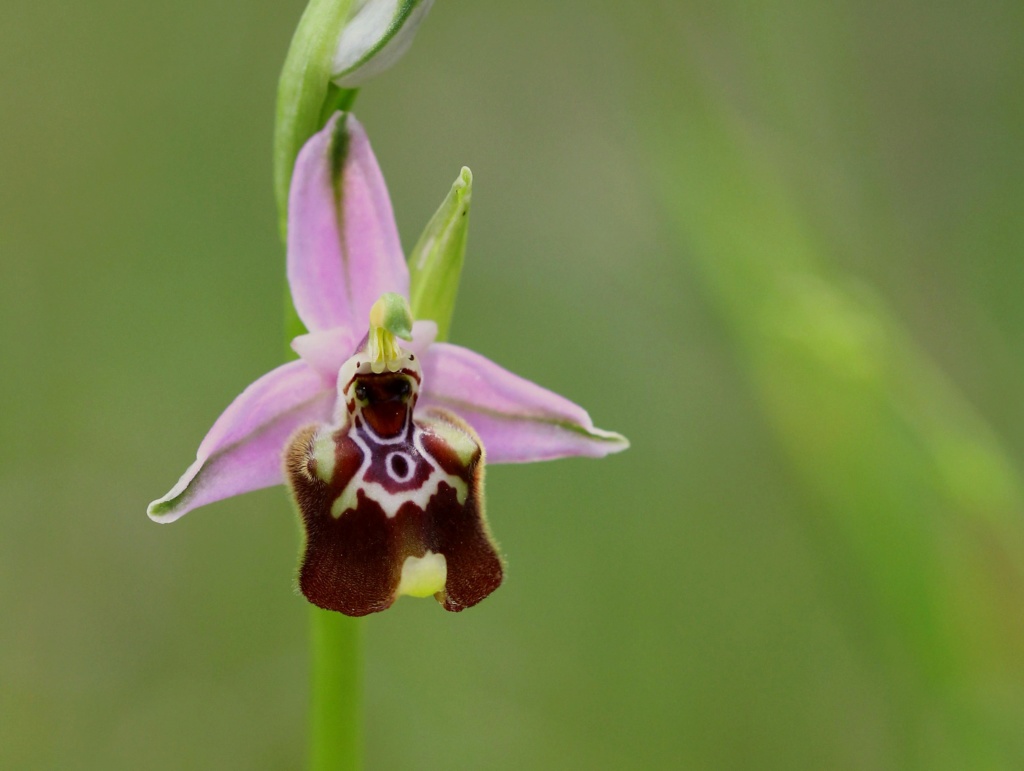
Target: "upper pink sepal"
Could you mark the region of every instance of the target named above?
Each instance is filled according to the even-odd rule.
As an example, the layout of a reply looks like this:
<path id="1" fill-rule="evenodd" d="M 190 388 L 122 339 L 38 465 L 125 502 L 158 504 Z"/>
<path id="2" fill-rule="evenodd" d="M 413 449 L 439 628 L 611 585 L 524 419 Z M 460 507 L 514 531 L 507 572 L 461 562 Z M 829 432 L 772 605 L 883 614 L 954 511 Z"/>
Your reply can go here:
<path id="1" fill-rule="evenodd" d="M 303 424 L 330 420 L 336 395 L 333 385 L 301 360 L 287 363 L 262 376 L 238 396 L 217 420 L 199 447 L 196 460 L 167 494 L 149 505 L 147 512 L 152 520 L 163 523 L 174 521 L 195 508 L 218 500 L 283 482 L 282 451 L 291 434 Z"/>
<path id="2" fill-rule="evenodd" d="M 377 162 L 362 126 L 353 116 L 337 112 L 322 129 L 305 144 L 297 159 L 290 189 L 287 270 L 293 300 L 300 319 L 311 332 L 340 327 L 356 332 L 364 329 L 371 305 L 386 291 L 408 296 L 409 279 L 390 200 Z"/>
<path id="3" fill-rule="evenodd" d="M 420 405 L 447 408 L 467 421 L 480 436 L 489 463 L 531 462 L 573 456 L 600 457 L 626 449 L 630 443 L 621 435 L 595 428 L 587 412 L 567 399 L 508 371 L 483 356 L 463 347 L 446 343 L 436 343 L 428 348 L 423 358 L 423 388 Z"/>

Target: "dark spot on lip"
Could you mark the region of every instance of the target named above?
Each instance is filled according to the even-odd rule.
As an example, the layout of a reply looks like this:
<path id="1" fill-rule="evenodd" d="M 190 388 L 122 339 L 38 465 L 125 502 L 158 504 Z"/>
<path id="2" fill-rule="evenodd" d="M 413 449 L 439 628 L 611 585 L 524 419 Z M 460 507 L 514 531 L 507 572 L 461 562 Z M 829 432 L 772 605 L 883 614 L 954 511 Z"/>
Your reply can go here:
<path id="1" fill-rule="evenodd" d="M 391 458 L 391 464 L 395 475 L 401 478 L 407 477 L 409 471 L 408 462 L 404 456 L 396 453 Z"/>

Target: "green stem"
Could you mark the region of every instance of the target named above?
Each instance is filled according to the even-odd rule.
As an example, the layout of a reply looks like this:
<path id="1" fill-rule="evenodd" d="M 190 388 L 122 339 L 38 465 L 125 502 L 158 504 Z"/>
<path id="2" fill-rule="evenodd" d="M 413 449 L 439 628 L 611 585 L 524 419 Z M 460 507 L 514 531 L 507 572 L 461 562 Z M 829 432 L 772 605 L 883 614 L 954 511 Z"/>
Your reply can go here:
<path id="1" fill-rule="evenodd" d="M 331 58 L 349 11 L 351 0 L 310 0 L 296 31 L 279 82 L 274 148 L 275 187 L 282 240 L 286 241 L 288 194 L 295 160 L 302 146 L 321 127 L 334 109 L 350 107 L 356 91 L 337 88 L 330 83 Z M 354 771 L 362 767 L 362 629 L 358 620 L 310 606 L 310 669 L 309 768 L 313 771 Z M 287 342 L 305 331 L 289 298 L 286 304 L 285 331 Z"/>
<path id="2" fill-rule="evenodd" d="M 320 121 L 320 127 L 323 127 L 334 113 L 338 111 L 349 112 L 355 101 L 358 94 L 358 89 L 344 89 L 331 84 L 328 89 L 323 108 L 321 112 Z"/>
<path id="3" fill-rule="evenodd" d="M 362 625 L 360 620 L 309 605 L 310 655 L 310 682 L 308 766 L 311 771 L 357 771 L 363 764 L 362 721 L 362 649 Z M 286 340 L 290 340 L 306 331 L 288 296 L 286 300 L 285 325 Z"/>
<path id="4" fill-rule="evenodd" d="M 313 771 L 355 771 L 362 767 L 362 625 L 360 620 L 310 606 L 311 662 L 311 692 L 309 748 L 309 768 Z"/>

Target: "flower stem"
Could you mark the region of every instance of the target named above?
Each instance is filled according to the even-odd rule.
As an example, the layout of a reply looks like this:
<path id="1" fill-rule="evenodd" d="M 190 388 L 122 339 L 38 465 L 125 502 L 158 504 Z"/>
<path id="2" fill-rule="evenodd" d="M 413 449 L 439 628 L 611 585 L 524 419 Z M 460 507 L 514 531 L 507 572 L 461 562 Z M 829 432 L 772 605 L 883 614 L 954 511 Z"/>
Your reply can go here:
<path id="1" fill-rule="evenodd" d="M 362 768 L 363 756 L 362 729 L 363 658 L 362 621 L 309 605 L 310 659 L 310 686 L 308 750 L 308 768 L 312 771 L 357 771 Z M 288 296 L 284 323 L 286 339 L 290 340 L 306 331 Z"/>
<path id="2" fill-rule="evenodd" d="M 286 242 L 288 193 L 295 160 L 302 146 L 319 129 L 334 109 L 347 109 L 355 98 L 356 90 L 340 89 L 330 83 L 330 68 L 335 48 L 353 0 L 310 0 L 293 38 L 279 82 L 274 145 L 275 186 L 281 235 Z M 310 657 L 309 768 L 313 771 L 353 771 L 362 767 L 362 629 L 358 620 L 310 606 Z M 285 327 L 286 343 L 305 331 L 289 298 L 286 304 Z"/>
<path id="3" fill-rule="evenodd" d="M 311 692 L 309 748 L 309 768 L 313 771 L 354 771 L 362 767 L 362 625 L 360 620 L 310 606 L 311 662 L 310 682 Z"/>

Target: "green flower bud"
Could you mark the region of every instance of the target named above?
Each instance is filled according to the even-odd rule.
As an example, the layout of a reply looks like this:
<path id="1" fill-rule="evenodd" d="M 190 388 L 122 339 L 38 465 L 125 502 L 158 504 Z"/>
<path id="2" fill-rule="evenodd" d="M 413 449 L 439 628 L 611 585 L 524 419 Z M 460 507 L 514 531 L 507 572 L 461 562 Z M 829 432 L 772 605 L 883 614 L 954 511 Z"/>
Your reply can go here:
<path id="1" fill-rule="evenodd" d="M 332 66 L 332 80 L 343 89 L 359 87 L 372 77 L 387 69 L 408 50 L 418 27 L 433 4 L 433 0 L 356 0 L 339 39 Z"/>

